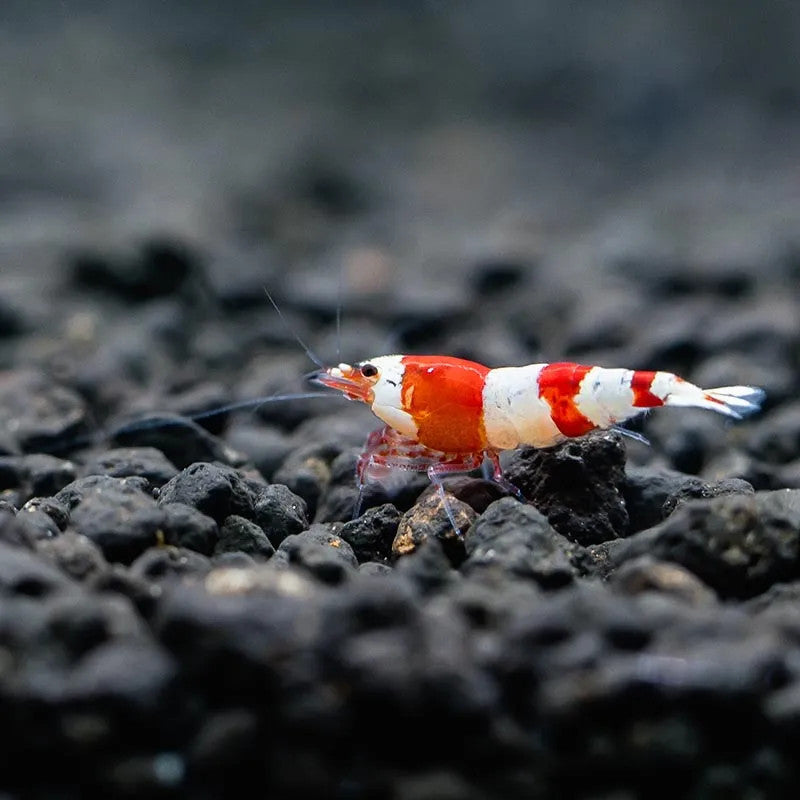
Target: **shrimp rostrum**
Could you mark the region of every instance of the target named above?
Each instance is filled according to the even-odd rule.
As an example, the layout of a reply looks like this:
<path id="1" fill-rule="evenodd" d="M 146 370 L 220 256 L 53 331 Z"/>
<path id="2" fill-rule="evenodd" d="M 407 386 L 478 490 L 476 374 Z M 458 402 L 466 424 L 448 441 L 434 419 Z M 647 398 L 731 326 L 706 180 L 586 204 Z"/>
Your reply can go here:
<path id="1" fill-rule="evenodd" d="M 352 365 L 343 364 L 318 371 L 313 380 L 341 392 L 346 398 L 366 403 L 386 427 L 371 434 L 356 467 L 359 491 L 375 475 L 392 468 L 426 472 L 444 499 L 442 477 L 449 473 L 473 470 L 487 459 L 492 463 L 494 480 L 519 497 L 519 491 L 503 477 L 499 453 L 525 445 L 544 448 L 595 430 L 612 428 L 646 410 L 665 405 L 708 409 L 737 419 L 759 410 L 765 392 L 751 386 L 728 386 L 705 390 L 669 372 L 606 368 L 565 362 L 490 369 L 476 362 L 444 356 L 415 356 L 385 355 Z"/>

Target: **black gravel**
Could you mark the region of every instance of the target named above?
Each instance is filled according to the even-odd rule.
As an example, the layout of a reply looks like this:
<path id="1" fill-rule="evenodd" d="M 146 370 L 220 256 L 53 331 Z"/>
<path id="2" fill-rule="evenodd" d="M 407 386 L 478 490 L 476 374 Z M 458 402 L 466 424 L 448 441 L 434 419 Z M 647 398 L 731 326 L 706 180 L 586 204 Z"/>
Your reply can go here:
<path id="1" fill-rule="evenodd" d="M 795 798 L 800 772 L 800 254 L 797 178 L 800 107 L 796 9 L 782 2 L 701 4 L 615 0 L 599 10 L 571 3 L 311 3 L 107 3 L 73 0 L 48 7 L 11 1 L 4 10 L 0 132 L 0 491 L 0 794 L 3 799 L 294 797 L 409 800 L 710 798 Z M 402 473 L 358 491 L 354 466 L 375 420 L 366 408 L 334 397 L 268 401 L 272 395 L 307 391 L 312 361 L 351 361 L 388 352 L 446 353 L 497 366 L 560 360 L 673 371 L 706 386 L 752 382 L 768 392 L 762 413 L 738 423 L 698 410 L 662 409 L 630 423 L 652 446 L 608 430 L 543 451 L 524 448 L 502 457 L 524 503 L 477 472 L 444 479 L 459 537 L 427 476 Z"/>

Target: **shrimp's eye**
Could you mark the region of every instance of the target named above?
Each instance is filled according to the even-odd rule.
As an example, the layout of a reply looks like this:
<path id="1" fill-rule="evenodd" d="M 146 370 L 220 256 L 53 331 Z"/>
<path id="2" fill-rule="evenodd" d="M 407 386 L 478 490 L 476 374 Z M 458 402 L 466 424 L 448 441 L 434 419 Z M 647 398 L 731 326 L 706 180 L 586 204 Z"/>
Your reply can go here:
<path id="1" fill-rule="evenodd" d="M 363 376 L 369 378 L 374 377 L 378 374 L 378 370 L 376 366 L 370 363 L 365 363 L 360 367 L 360 371 Z"/>

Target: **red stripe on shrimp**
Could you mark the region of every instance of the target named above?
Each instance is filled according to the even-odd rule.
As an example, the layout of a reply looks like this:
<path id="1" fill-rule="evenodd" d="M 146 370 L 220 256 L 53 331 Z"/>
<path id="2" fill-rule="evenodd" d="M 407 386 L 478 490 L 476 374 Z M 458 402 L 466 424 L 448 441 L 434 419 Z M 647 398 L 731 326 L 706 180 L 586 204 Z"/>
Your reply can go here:
<path id="1" fill-rule="evenodd" d="M 631 381 L 631 389 L 633 393 L 633 401 L 632 405 L 635 407 L 654 407 L 664 405 L 664 400 L 651 391 L 652 385 L 657 373 L 653 371 L 646 371 L 638 370 L 633 373 Z"/>
<path id="2" fill-rule="evenodd" d="M 538 379 L 539 397 L 545 400 L 551 408 L 550 415 L 554 423 L 561 433 L 570 437 L 580 436 L 594 429 L 596 425 L 580 411 L 575 402 L 575 398 L 580 390 L 580 384 L 592 367 L 568 362 L 556 362 L 543 367 Z"/>

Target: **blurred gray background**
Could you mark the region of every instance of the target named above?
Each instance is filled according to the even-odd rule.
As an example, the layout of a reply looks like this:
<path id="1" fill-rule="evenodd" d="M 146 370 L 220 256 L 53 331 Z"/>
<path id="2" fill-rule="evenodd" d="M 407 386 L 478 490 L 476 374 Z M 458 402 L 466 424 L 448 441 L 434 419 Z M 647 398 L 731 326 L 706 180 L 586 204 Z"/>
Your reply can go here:
<path id="1" fill-rule="evenodd" d="M 286 272 L 333 273 L 348 265 L 419 292 L 448 290 L 465 263 L 519 255 L 551 265 L 565 280 L 603 283 L 603 265 L 645 251 L 650 258 L 727 262 L 752 268 L 795 247 L 800 206 L 800 5 L 784 0 L 613 0 L 597 3 L 563 0 L 439 0 L 398 2 L 234 0 L 4 0 L 0 16 L 0 289 L 6 297 L 43 297 L 60 285 L 65 253 L 75 247 L 121 248 L 137 238 L 167 233 L 207 250 L 265 251 Z"/>

